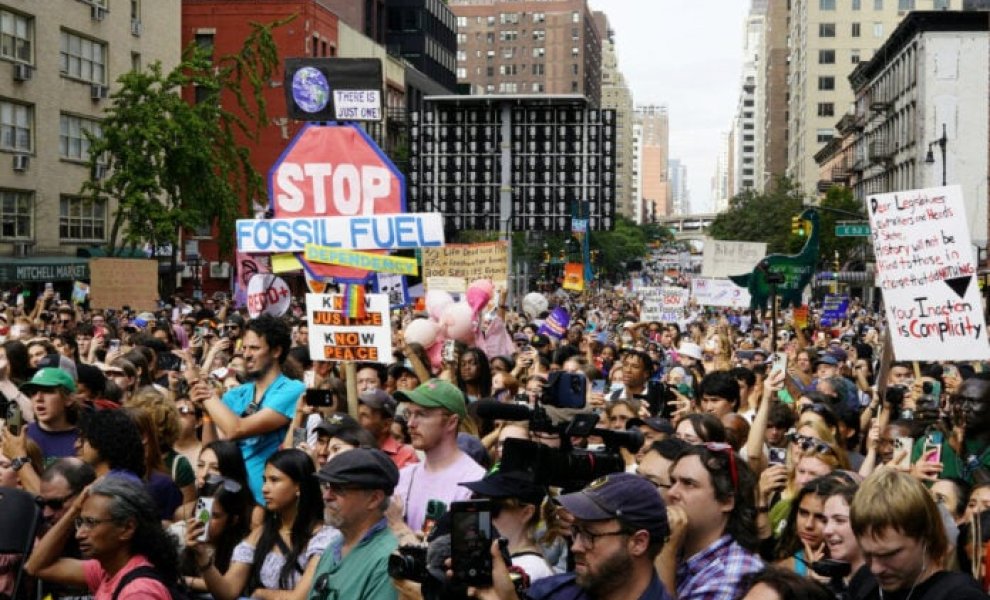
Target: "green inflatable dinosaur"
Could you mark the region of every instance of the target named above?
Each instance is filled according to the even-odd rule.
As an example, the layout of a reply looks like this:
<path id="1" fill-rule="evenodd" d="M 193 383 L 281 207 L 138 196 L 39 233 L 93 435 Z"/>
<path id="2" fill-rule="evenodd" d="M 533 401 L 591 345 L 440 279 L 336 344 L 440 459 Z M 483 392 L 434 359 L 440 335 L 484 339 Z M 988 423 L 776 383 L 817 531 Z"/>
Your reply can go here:
<path id="1" fill-rule="evenodd" d="M 801 251 L 795 255 L 772 254 L 765 257 L 756 265 L 751 273 L 728 277 L 737 285 L 747 288 L 751 296 L 751 309 L 766 309 L 770 296 L 770 284 L 767 277 L 768 273 L 774 274 L 783 281 L 777 284 L 777 293 L 781 300 L 781 305 L 784 309 L 789 306 L 800 306 L 802 302 L 802 292 L 812 279 L 819 254 L 820 227 L 818 212 L 811 207 L 801 213 L 800 217 L 802 229 L 807 233 L 807 240 Z"/>

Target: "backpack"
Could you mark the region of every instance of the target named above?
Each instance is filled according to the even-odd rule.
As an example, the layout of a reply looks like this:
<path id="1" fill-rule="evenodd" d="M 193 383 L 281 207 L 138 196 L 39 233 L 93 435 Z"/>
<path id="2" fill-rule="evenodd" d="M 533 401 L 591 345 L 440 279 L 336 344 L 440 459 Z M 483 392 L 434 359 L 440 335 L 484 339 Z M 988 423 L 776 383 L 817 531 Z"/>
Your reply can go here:
<path id="1" fill-rule="evenodd" d="M 168 582 L 154 567 L 145 565 L 135 568 L 124 575 L 116 587 L 112 596 L 112 600 L 118 600 L 119 595 L 125 587 L 133 581 L 140 578 L 148 578 L 157 581 L 166 587 L 172 600 L 192 600 L 192 597 L 184 587 L 179 587 L 178 582 Z"/>

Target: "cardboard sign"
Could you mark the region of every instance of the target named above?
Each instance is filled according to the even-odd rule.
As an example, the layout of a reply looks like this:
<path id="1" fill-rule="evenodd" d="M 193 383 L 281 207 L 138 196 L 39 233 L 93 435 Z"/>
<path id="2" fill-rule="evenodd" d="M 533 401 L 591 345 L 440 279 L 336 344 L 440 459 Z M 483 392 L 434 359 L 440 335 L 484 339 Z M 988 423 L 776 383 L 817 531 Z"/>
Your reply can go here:
<path id="1" fill-rule="evenodd" d="M 336 249 L 374 250 L 409 249 L 444 245 L 442 217 L 438 212 L 360 216 L 315 217 L 276 219 L 241 219 L 236 221 L 235 234 L 238 251 L 252 253 L 270 253 L 303 252 L 308 244 Z"/>
<path id="2" fill-rule="evenodd" d="M 691 282 L 691 294 L 697 304 L 703 306 L 724 307 L 738 309 L 747 309 L 750 304 L 750 295 L 747 289 L 738 286 L 728 279 L 700 278 L 693 278 Z"/>
<path id="3" fill-rule="evenodd" d="M 725 278 L 731 275 L 739 275 L 751 272 L 754 267 L 766 254 L 766 243 L 719 240 L 705 239 L 703 251 L 702 276 L 716 278 Z"/>
<path id="4" fill-rule="evenodd" d="M 291 303 L 291 291 L 285 281 L 274 275 L 266 273 L 254 275 L 248 283 L 246 304 L 250 318 L 256 318 L 263 314 L 268 314 L 276 317 L 285 314 Z"/>
<path id="5" fill-rule="evenodd" d="M 441 290 L 457 293 L 464 292 L 469 283 L 478 279 L 491 278 L 496 289 L 507 288 L 508 272 L 508 242 L 499 241 L 487 243 L 447 245 L 442 248 L 428 247 L 422 249 L 422 275 L 428 290 Z"/>
<path id="6" fill-rule="evenodd" d="M 110 308 L 118 310 L 125 305 L 136 311 L 153 311 L 157 309 L 158 293 L 158 261 L 151 259 L 96 258 L 90 260 L 90 306 L 94 309 L 103 309 Z"/>
<path id="7" fill-rule="evenodd" d="M 866 204 L 870 219 L 877 266 L 876 283 L 882 290 L 896 360 L 984 360 L 990 358 L 980 293 L 976 281 L 977 266 L 974 261 L 961 186 L 948 186 L 868 196 Z"/>
<path id="8" fill-rule="evenodd" d="M 396 257 L 392 256 L 346 250 L 308 244 L 305 247 L 304 256 L 307 261 L 328 264 L 350 266 L 382 273 L 393 273 L 403 275 L 418 275 L 418 266 L 415 258 Z"/>
<path id="9" fill-rule="evenodd" d="M 385 294 L 366 294 L 364 298 L 365 306 L 365 317 L 351 317 L 346 310 L 345 296 L 338 294 L 306 294 L 306 307 L 309 326 L 309 351 L 312 360 L 329 361 L 368 361 L 386 364 L 392 361 L 392 348 L 389 297 Z"/>

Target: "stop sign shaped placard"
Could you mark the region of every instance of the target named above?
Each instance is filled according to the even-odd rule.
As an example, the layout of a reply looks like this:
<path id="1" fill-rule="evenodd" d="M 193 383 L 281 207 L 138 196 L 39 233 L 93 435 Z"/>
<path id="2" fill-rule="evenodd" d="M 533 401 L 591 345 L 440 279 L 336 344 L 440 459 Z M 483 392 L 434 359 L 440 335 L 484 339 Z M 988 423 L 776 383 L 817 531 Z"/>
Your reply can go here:
<path id="1" fill-rule="evenodd" d="M 405 182 L 403 175 L 370 137 L 360 128 L 350 125 L 329 126 L 307 125 L 296 136 L 273 166 L 269 174 L 269 189 L 270 207 L 275 218 L 358 216 L 403 213 L 406 207 Z M 300 254 L 296 254 L 309 274 L 320 279 L 331 277 L 344 280 L 363 280 L 368 272 L 360 269 L 306 262 Z"/>

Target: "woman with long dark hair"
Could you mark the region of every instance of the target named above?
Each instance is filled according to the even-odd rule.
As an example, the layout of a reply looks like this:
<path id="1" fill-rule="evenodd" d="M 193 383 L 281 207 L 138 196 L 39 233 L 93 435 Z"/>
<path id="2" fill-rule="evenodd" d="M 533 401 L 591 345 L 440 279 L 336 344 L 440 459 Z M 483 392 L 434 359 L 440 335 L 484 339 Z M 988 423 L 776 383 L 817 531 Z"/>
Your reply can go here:
<path id="1" fill-rule="evenodd" d="M 197 565 L 209 591 L 217 600 L 233 600 L 239 597 L 270 598 L 279 590 L 309 589 L 320 556 L 339 532 L 323 524 L 324 506 L 313 463 L 309 456 L 297 449 L 286 449 L 274 453 L 265 464 L 262 493 L 265 500 L 264 525 L 253 531 L 234 549 L 229 567 L 224 574 L 217 567 L 214 559 L 198 539 L 204 528 L 198 523 L 187 531 L 187 544 L 196 555 Z"/>
<path id="2" fill-rule="evenodd" d="M 491 397 L 492 380 L 490 366 L 487 356 L 479 348 L 471 347 L 463 351 L 458 358 L 458 367 L 456 371 L 456 384 L 463 391 L 469 402 Z"/>

